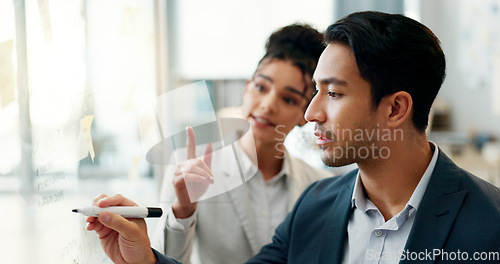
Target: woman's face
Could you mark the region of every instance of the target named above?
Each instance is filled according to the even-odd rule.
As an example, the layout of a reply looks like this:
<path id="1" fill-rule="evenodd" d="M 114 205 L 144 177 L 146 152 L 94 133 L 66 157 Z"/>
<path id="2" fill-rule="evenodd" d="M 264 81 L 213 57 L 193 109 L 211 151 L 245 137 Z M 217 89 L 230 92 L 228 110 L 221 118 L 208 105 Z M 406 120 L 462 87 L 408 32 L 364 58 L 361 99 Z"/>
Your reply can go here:
<path id="1" fill-rule="evenodd" d="M 310 77 L 305 78 L 301 70 L 290 62 L 277 59 L 273 60 L 264 60 L 259 66 L 252 80 L 248 81 L 243 96 L 243 114 L 252 127 L 253 133 L 256 141 L 267 142 L 272 142 L 283 141 L 288 133 L 297 125 L 301 125 L 305 124 L 304 114 L 307 103 L 311 96 L 305 91 L 307 86 L 312 86 Z"/>

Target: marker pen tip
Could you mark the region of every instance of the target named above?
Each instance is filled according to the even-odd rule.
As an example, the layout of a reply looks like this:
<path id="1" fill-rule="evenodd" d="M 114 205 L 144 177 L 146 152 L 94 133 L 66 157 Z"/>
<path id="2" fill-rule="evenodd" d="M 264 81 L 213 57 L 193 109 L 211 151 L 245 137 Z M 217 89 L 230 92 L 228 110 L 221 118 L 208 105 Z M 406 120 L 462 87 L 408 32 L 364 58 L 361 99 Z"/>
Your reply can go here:
<path id="1" fill-rule="evenodd" d="M 78 209 L 73 209 L 72 212 L 78 213 Z"/>

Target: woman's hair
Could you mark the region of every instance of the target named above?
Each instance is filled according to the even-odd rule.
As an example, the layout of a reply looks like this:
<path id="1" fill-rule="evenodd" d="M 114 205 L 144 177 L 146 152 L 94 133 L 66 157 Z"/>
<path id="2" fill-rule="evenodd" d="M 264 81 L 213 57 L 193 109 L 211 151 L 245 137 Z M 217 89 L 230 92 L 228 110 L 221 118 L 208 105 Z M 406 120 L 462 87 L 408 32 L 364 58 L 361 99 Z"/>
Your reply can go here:
<path id="1" fill-rule="evenodd" d="M 312 77 L 313 74 L 318 62 L 318 60 L 325 47 L 323 40 L 323 34 L 310 26 L 305 24 L 291 24 L 293 25 L 286 26 L 274 32 L 269 38 L 266 43 L 266 52 L 262 59 L 259 62 L 259 67 L 263 61 L 270 61 L 277 59 L 290 62 L 299 68 L 303 74 L 305 80 L 306 76 Z M 310 95 L 306 97 L 310 99 Z"/>

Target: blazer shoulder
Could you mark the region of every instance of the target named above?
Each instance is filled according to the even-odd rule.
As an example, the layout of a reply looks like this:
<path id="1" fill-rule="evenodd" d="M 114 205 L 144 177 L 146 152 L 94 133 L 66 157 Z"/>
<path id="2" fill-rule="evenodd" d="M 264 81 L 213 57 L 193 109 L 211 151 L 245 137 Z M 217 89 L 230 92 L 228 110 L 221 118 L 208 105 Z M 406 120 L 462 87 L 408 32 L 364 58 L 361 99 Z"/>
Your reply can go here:
<path id="1" fill-rule="evenodd" d="M 500 216 L 500 193 L 499 188 L 481 179 L 469 172 L 459 167 L 445 154 L 440 150 L 437 162 L 427 188 L 426 192 L 442 195 L 452 194 L 458 192 L 465 192 L 465 199 L 462 207 L 462 211 L 473 212 L 489 212 L 496 211 L 498 216 Z"/>
<path id="2" fill-rule="evenodd" d="M 296 170 L 303 174 L 310 176 L 316 179 L 316 180 L 334 176 L 334 173 L 330 171 L 326 168 L 321 168 L 314 166 L 299 158 L 289 154 L 289 161 L 292 167 Z"/>
<path id="3" fill-rule="evenodd" d="M 500 188 L 495 186 L 488 182 L 484 180 L 461 168 L 460 169 L 461 174 L 460 183 L 460 189 L 468 191 L 468 199 L 476 200 L 484 206 L 490 206 L 496 209 L 496 210 L 500 218 Z"/>
<path id="4" fill-rule="evenodd" d="M 178 261 L 167 256 L 162 254 L 153 248 L 152 249 L 152 250 L 154 254 L 157 259 L 157 263 L 160 264 L 181 264 L 181 262 L 178 262 Z"/>
<path id="5" fill-rule="evenodd" d="M 304 193 L 305 195 L 309 195 L 313 194 L 315 196 L 336 196 L 343 188 L 347 188 L 352 189 L 359 169 L 356 169 L 344 175 L 329 177 L 315 182 L 308 187 Z"/>

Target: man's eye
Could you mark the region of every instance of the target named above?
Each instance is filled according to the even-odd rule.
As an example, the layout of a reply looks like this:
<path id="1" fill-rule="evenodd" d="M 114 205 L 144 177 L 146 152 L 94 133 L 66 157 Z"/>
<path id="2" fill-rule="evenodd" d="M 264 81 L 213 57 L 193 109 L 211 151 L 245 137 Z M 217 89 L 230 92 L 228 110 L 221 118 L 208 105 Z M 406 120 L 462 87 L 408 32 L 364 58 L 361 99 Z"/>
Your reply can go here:
<path id="1" fill-rule="evenodd" d="M 328 92 L 328 96 L 329 96 L 333 98 L 337 98 L 341 96 L 341 94 L 330 91 Z"/>

